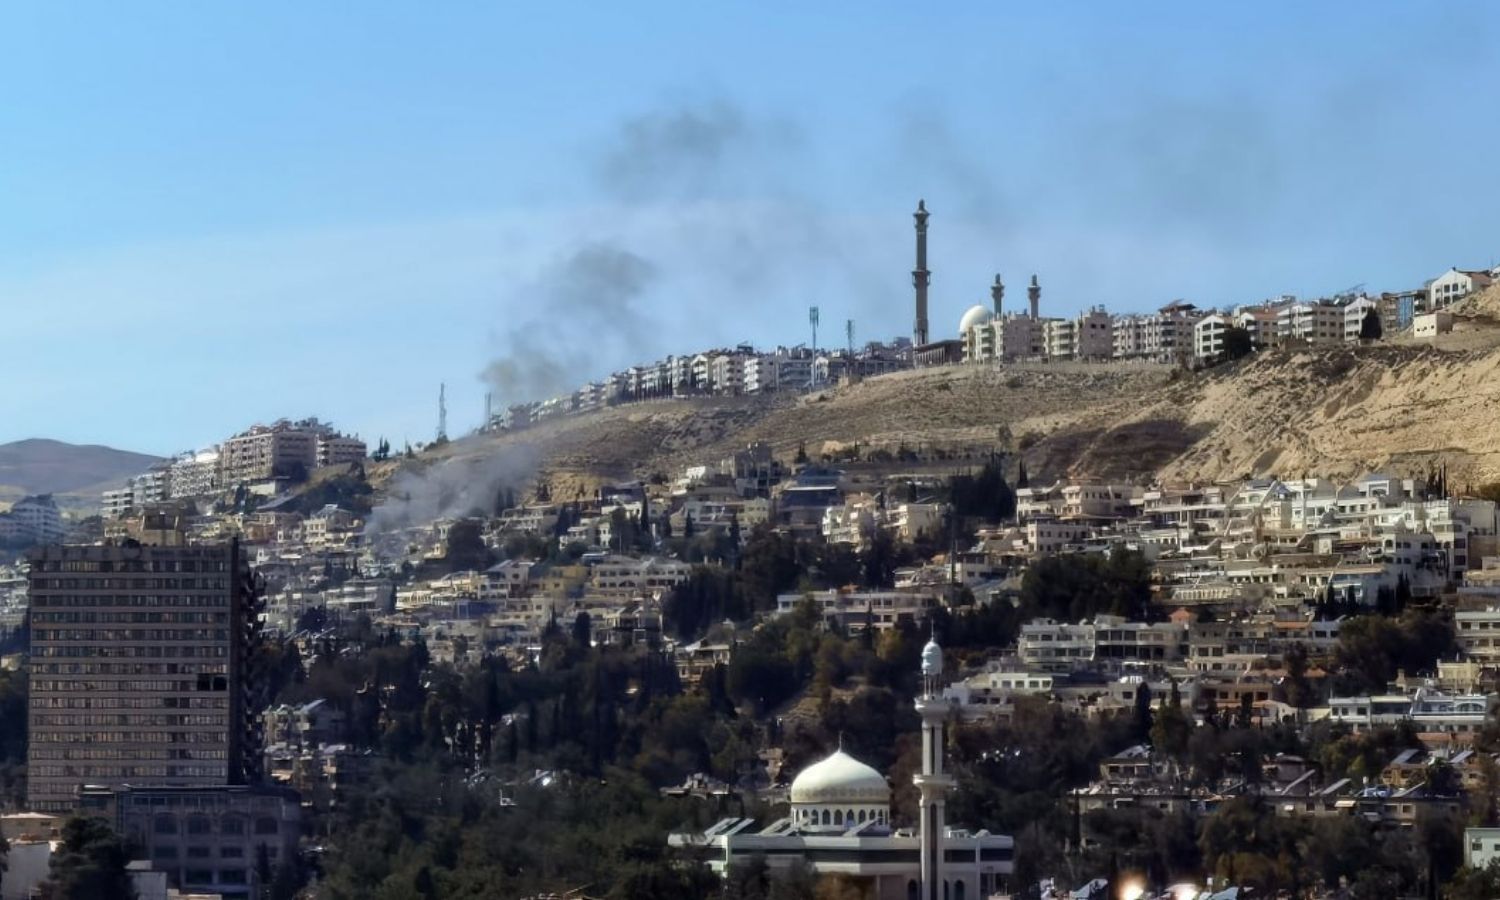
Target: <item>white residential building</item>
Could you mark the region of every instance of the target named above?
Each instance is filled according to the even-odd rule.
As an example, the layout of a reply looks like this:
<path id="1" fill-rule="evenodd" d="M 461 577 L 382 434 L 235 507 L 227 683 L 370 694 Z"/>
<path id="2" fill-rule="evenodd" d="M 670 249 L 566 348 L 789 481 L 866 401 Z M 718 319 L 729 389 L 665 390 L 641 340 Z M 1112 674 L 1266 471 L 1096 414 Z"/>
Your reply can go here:
<path id="1" fill-rule="evenodd" d="M 1456 642 L 1467 658 L 1491 664 L 1500 663 L 1500 608 L 1490 607 L 1482 610 L 1459 610 L 1454 613 L 1454 628 Z"/>
<path id="2" fill-rule="evenodd" d="M 1361 295 L 1345 305 L 1343 309 L 1344 316 L 1343 339 L 1347 342 L 1358 342 L 1361 338 L 1361 332 L 1366 315 L 1373 311 L 1379 317 L 1379 304 L 1374 300 Z"/>
<path id="3" fill-rule="evenodd" d="M 1472 292 L 1489 287 L 1494 281 L 1494 272 L 1485 270 L 1461 270 L 1451 269 L 1427 284 L 1428 302 L 1428 310 L 1434 310 L 1443 308 Z"/>
<path id="4" fill-rule="evenodd" d="M 19 536 L 41 543 L 57 542 L 67 534 L 59 509 L 50 494 L 26 497 L 12 505 L 7 517 L 14 523 Z"/>
<path id="5" fill-rule="evenodd" d="M 1204 317 L 1194 325 L 1194 355 L 1198 360 L 1208 361 L 1216 359 L 1223 353 L 1224 332 L 1233 325 L 1229 317 L 1219 313 L 1215 313 Z"/>
<path id="6" fill-rule="evenodd" d="M 219 486 L 220 455 L 216 447 L 183 456 L 170 464 L 167 474 L 167 492 L 169 499 L 181 499 L 207 496 L 216 492 Z"/>

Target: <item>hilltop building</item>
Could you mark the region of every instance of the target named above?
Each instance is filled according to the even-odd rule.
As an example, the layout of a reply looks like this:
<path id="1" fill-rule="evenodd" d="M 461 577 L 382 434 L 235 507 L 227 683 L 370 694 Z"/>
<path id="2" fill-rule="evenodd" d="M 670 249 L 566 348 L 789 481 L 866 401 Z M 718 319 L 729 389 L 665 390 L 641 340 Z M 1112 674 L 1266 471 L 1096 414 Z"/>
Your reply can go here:
<path id="1" fill-rule="evenodd" d="M 895 829 L 891 821 L 891 788 L 883 775 L 841 749 L 804 769 L 791 783 L 789 814 L 758 830 L 753 819 L 728 817 L 701 834 L 676 834 L 669 837 L 672 845 L 710 848 L 710 868 L 721 875 L 759 855 L 776 870 L 801 862 L 820 874 L 841 874 L 863 882 L 871 900 L 979 900 L 1005 888 L 1014 870 L 1014 843 L 1012 837 L 951 828 L 943 821 L 946 798 L 954 783 L 944 770 L 943 728 L 951 707 L 943 692 L 942 648 L 930 641 L 922 653 L 923 692 L 916 705 L 923 722 L 923 763 L 914 781 L 921 793 L 918 829 Z"/>
<path id="2" fill-rule="evenodd" d="M 1427 311 L 1443 308 L 1471 293 L 1488 287 L 1495 282 L 1496 270 L 1460 270 L 1454 267 L 1427 283 Z"/>
<path id="3" fill-rule="evenodd" d="M 12 541 L 30 543 L 43 543 L 61 540 L 67 532 L 59 509 L 51 494 L 24 497 L 12 505 L 8 512 L 0 513 L 0 541 Z"/>
<path id="4" fill-rule="evenodd" d="M 225 441 L 220 449 L 220 484 L 230 485 L 305 474 L 316 467 L 357 462 L 366 456 L 366 446 L 359 438 L 342 435 L 327 424 L 314 418 L 292 422 L 282 419 L 269 426 L 258 425 Z"/>

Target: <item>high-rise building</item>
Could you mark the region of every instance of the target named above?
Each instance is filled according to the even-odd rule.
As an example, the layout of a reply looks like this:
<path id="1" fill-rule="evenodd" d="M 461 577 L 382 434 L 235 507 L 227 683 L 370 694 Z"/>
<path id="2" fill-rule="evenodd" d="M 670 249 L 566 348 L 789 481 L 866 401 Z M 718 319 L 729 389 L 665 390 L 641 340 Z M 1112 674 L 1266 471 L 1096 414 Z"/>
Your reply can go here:
<path id="1" fill-rule="evenodd" d="M 28 804 L 38 812 L 76 809 L 81 786 L 220 786 L 245 782 L 255 764 L 253 709 L 245 676 L 255 634 L 258 593 L 239 544 L 152 547 L 129 542 L 121 544 L 43 547 L 30 555 L 29 591 L 31 607 Z"/>

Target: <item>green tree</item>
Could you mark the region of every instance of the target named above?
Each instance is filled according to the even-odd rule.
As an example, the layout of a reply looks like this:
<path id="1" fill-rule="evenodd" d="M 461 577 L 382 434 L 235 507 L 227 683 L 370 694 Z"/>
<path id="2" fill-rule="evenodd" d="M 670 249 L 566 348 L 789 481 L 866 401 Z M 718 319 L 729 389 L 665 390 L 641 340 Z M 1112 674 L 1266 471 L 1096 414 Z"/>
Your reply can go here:
<path id="1" fill-rule="evenodd" d="M 134 891 L 127 871 L 130 855 L 126 842 L 113 831 L 104 819 L 75 817 L 65 822 L 61 835 L 61 846 L 51 857 L 48 877 L 41 889 L 44 900 L 134 900 Z"/>
<path id="2" fill-rule="evenodd" d="M 1193 729 L 1193 721 L 1182 707 L 1179 689 L 1175 681 L 1171 685 L 1170 701 L 1156 712 L 1156 716 L 1150 732 L 1152 746 L 1156 750 L 1179 762 L 1186 758 L 1189 740 Z"/>
<path id="3" fill-rule="evenodd" d="M 1301 709 L 1311 706 L 1315 698 L 1308 676 L 1309 658 L 1306 646 L 1300 641 L 1293 644 L 1285 653 L 1283 662 L 1286 674 L 1279 687 L 1282 700 L 1292 706 Z"/>
<path id="4" fill-rule="evenodd" d="M 1222 348 L 1219 360 L 1224 361 L 1231 361 L 1240 359 L 1251 354 L 1255 349 L 1253 340 L 1249 331 L 1243 327 L 1236 325 L 1226 327 L 1222 335 Z"/>
<path id="5" fill-rule="evenodd" d="M 1496 861 L 1484 868 L 1477 869 L 1466 867 L 1460 869 L 1444 889 L 1443 894 L 1444 900 L 1493 900 L 1500 895 L 1500 861 Z"/>
<path id="6" fill-rule="evenodd" d="M 1153 727 L 1152 692 L 1148 684 L 1143 679 L 1138 685 L 1135 697 L 1133 718 L 1134 724 L 1134 731 L 1136 739 L 1143 742 L 1150 740 Z"/>

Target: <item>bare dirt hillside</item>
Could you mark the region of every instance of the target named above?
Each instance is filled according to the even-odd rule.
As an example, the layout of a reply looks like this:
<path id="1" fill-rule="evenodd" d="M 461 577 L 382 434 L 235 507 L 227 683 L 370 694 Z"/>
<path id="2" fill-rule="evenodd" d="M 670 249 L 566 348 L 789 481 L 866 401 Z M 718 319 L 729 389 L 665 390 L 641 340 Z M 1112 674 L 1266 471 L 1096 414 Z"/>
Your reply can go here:
<path id="1" fill-rule="evenodd" d="M 1252 474 L 1351 476 L 1378 469 L 1417 474 L 1435 463 L 1446 463 L 1455 479 L 1477 483 L 1500 479 L 1500 348 L 1484 351 L 1444 351 L 1434 347 L 1380 346 L 1265 353 L 1225 371 L 1206 373 L 1172 386 L 1115 430 L 1161 420 L 1176 421 L 1191 439 L 1182 452 L 1159 468 L 1162 477 L 1199 480 L 1234 478 Z M 1085 454 L 1077 465 L 1087 470 L 1097 458 L 1106 469 L 1115 451 L 1107 447 L 1097 454 Z"/>
<path id="2" fill-rule="evenodd" d="M 1458 483 L 1500 481 L 1500 327 L 1486 323 L 1482 303 L 1500 303 L 1499 296 L 1478 298 L 1463 314 L 1462 331 L 1427 344 L 1401 339 L 1366 347 L 1342 346 L 1267 351 L 1231 365 L 1192 374 L 1147 364 L 964 366 L 899 373 L 799 397 L 698 399 L 652 402 L 556 420 L 519 432 L 465 439 L 437 452 L 472 464 L 529 454 L 557 497 L 572 496 L 605 480 L 675 474 L 684 465 L 712 462 L 754 441 L 767 441 L 787 459 L 802 445 L 812 456 L 849 446 L 963 453 L 1001 449 L 1022 453 L 1031 472 L 1125 479 L 1218 480 L 1260 475 L 1348 477 L 1379 469 L 1412 475 L 1444 462 Z"/>

